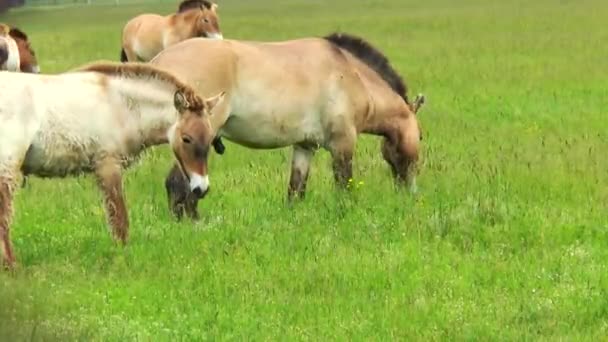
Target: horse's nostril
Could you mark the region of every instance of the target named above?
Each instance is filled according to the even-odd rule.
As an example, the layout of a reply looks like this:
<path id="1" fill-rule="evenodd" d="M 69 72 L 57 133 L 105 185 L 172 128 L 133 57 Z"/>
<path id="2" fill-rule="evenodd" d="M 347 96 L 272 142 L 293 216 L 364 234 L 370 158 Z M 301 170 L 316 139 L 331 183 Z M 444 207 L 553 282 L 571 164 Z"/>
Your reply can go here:
<path id="1" fill-rule="evenodd" d="M 203 195 L 202 189 L 199 187 L 197 187 L 192 190 L 192 191 L 195 196 L 199 198 L 201 198 Z"/>

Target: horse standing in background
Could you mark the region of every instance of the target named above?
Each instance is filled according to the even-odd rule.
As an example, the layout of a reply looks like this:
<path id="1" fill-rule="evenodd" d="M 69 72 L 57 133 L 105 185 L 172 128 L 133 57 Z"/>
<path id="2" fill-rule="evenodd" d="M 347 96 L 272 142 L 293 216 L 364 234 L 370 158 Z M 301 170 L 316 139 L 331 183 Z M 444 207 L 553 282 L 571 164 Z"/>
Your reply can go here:
<path id="1" fill-rule="evenodd" d="M 23 31 L 15 27 L 11 27 L 5 24 L 0 24 L 0 70 L 16 72 L 39 73 L 40 69 L 36 57 L 35 53 L 31 46 L 27 36 Z"/>
<path id="2" fill-rule="evenodd" d="M 226 91 L 226 99 L 216 109 L 211 121 L 218 135 L 241 145 L 256 149 L 270 149 L 294 146 L 288 192 L 288 200 L 304 196 L 312 158 L 319 147 L 329 151 L 332 157 L 335 183 L 344 189 L 352 177 L 352 161 L 358 136 L 363 133 L 383 136 L 382 154 L 389 166 L 398 185 L 406 184 L 412 192 L 416 191 L 416 178 L 421 136 L 417 113 L 424 102 L 424 96 L 420 95 L 412 101 L 408 98 L 406 85 L 381 52 L 359 37 L 337 33 L 321 38 L 305 38 L 281 42 L 260 42 L 229 40 L 190 39 L 166 48 L 149 63 L 170 72 L 195 88 L 204 97 L 221 89 Z M 166 179 L 169 203 L 175 207 L 196 208 L 189 203 L 180 203 L 178 197 L 187 201 L 190 197 L 180 195 L 184 188 L 177 169 L 173 169 Z"/>
<path id="3" fill-rule="evenodd" d="M 95 63 L 65 74 L 53 75 L 41 75 L 7 72 L 0 73 L 0 241 L 6 266 L 12 267 L 15 260 L 9 235 L 15 182 L 19 174 L 53 178 L 94 173 L 104 196 L 109 223 L 113 229 L 113 236 L 124 244 L 127 240 L 129 224 L 122 186 L 122 169 L 135 162 L 143 150 L 151 146 L 168 143 L 188 184 L 189 191 L 198 197 L 203 197 L 209 188 L 207 169 L 207 155 L 214 134 L 209 121 L 209 112 L 224 98 L 222 92 L 206 101 L 199 97 L 194 90 L 168 73 L 144 64 L 123 63 Z"/>
<path id="4" fill-rule="evenodd" d="M 185 0 L 179 5 L 177 13 L 165 16 L 154 14 L 142 14 L 130 20 L 123 29 L 122 40 L 121 61 L 138 61 L 147 62 L 165 48 L 186 39 L 197 37 L 202 37 L 216 39 L 223 39 L 219 26 L 219 17 L 217 13 L 218 5 L 206 0 Z"/>

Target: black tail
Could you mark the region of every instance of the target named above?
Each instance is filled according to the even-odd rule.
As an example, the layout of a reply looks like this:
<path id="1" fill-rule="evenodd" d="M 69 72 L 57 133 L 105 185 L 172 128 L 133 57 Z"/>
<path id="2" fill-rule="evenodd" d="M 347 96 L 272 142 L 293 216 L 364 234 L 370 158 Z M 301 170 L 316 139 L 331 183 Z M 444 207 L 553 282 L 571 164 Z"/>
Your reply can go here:
<path id="1" fill-rule="evenodd" d="M 217 153 L 221 155 L 224 154 L 225 148 L 225 147 L 221 139 L 221 137 L 217 137 L 213 140 L 212 144 L 216 152 Z"/>
<path id="2" fill-rule="evenodd" d="M 127 62 L 128 60 L 124 49 L 125 48 L 121 49 L 121 53 L 120 60 L 122 62 Z"/>

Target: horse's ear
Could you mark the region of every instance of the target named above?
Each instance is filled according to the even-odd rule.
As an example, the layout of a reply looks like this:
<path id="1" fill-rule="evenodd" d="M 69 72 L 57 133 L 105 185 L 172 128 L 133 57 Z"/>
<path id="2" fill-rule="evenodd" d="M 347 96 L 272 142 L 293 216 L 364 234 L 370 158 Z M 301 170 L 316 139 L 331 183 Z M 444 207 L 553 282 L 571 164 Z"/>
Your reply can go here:
<path id="1" fill-rule="evenodd" d="M 422 94 L 418 94 L 415 99 L 413 105 L 412 105 L 414 113 L 417 114 L 417 113 L 425 102 L 425 96 Z"/>
<path id="2" fill-rule="evenodd" d="M 210 98 L 208 98 L 204 100 L 205 104 L 205 106 L 210 113 L 224 98 L 226 93 L 227 92 L 223 91 L 218 94 Z"/>
<path id="3" fill-rule="evenodd" d="M 217 10 L 219 7 L 220 6 L 215 3 L 212 3 L 211 8 L 211 9 L 213 12 L 217 12 Z"/>
<path id="4" fill-rule="evenodd" d="M 0 35 L 3 36 L 8 36 L 10 31 L 10 27 L 8 25 L 1 23 L 0 24 Z"/>
<path id="5" fill-rule="evenodd" d="M 174 95 L 174 105 L 178 112 L 182 113 L 191 106 L 186 96 L 181 90 L 177 90 Z"/>

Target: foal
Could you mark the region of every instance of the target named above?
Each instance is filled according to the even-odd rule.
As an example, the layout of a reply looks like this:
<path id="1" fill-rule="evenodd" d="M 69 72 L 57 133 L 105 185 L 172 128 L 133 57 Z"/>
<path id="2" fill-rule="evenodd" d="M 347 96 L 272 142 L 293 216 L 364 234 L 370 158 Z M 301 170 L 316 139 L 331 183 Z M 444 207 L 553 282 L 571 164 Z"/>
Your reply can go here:
<path id="1" fill-rule="evenodd" d="M 53 178 L 72 176 L 85 173 L 93 173 L 104 196 L 106 211 L 115 238 L 126 244 L 128 236 L 128 217 L 123 195 L 121 170 L 136 161 L 143 150 L 150 146 L 169 143 L 192 193 L 201 198 L 209 189 L 207 170 L 207 152 L 214 135 L 209 122 L 209 111 L 223 99 L 223 93 L 206 100 L 201 99 L 194 90 L 170 74 L 147 65 L 127 63 L 95 63 L 65 74 L 55 75 L 38 75 L 19 73 L 0 73 L 0 235 L 5 263 L 11 268 L 15 260 L 10 240 L 9 229 L 12 212 L 12 201 L 16 179 L 19 174 Z"/>
<path id="2" fill-rule="evenodd" d="M 223 39 L 219 26 L 219 18 L 217 13 L 218 5 L 206 0 L 185 0 L 179 5 L 177 13 L 165 16 L 154 14 L 142 14 L 130 20 L 123 29 L 122 40 L 121 61 L 140 61 L 147 62 L 165 48 L 188 38 L 199 37 L 218 39 Z"/>

